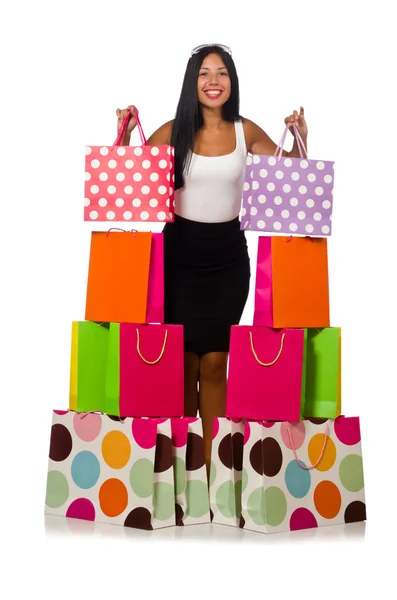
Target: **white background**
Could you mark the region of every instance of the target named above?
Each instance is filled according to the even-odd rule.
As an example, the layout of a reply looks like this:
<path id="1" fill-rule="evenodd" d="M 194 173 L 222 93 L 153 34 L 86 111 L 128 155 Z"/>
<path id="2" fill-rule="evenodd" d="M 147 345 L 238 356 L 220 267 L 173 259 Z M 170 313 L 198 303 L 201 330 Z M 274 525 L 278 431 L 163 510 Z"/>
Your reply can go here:
<path id="1" fill-rule="evenodd" d="M 395 26 L 389 2 L 250 1 L 233 5 L 231 1 L 178 2 L 170 0 L 50 2 L 37 0 L 3 5 L 0 17 L 0 38 L 2 63 L 1 122 L 1 371 L 1 545 L 6 558 L 0 586 L 3 598 L 142 598 L 221 598 L 279 597 L 313 598 L 385 596 L 394 576 L 396 521 L 396 290 L 396 163 Z M 201 530 L 190 528 L 151 533 L 59 520 L 43 520 L 51 409 L 68 407 L 70 322 L 84 317 L 90 224 L 82 223 L 84 145 L 112 143 L 116 132 L 115 110 L 133 102 L 138 106 L 146 135 L 173 117 L 190 48 L 208 40 L 231 45 L 241 83 L 241 113 L 259 124 L 277 142 L 282 132 L 284 118 L 303 104 L 309 128 L 309 158 L 335 160 L 334 229 L 329 248 L 332 325 L 343 327 L 343 413 L 361 417 L 368 512 L 368 524 L 269 537 L 228 529 Z M 254 266 L 257 235 L 247 234 Z M 253 299 L 251 295 L 243 321 L 252 320 Z"/>

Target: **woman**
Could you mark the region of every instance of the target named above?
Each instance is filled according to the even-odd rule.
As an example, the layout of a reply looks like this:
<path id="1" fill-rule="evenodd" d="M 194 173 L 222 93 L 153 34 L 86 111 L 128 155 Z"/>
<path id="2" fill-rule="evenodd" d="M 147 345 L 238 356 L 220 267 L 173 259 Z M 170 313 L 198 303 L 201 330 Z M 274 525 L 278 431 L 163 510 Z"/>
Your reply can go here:
<path id="1" fill-rule="evenodd" d="M 183 324 L 185 339 L 185 416 L 196 416 L 198 409 L 203 422 L 205 456 L 208 471 L 211 458 L 212 428 L 214 416 L 225 416 L 227 362 L 231 326 L 239 323 L 248 296 L 250 277 L 250 267 L 245 234 L 240 229 L 239 219 L 247 153 L 273 155 L 277 146 L 259 126 L 239 115 L 239 86 L 237 73 L 229 48 L 219 45 L 204 45 L 194 49 L 187 66 L 175 119 L 164 124 L 147 140 L 150 145 L 171 145 L 175 147 L 175 222 L 165 224 L 164 231 L 165 276 L 165 322 L 171 324 Z M 306 145 L 307 129 L 302 106 L 299 115 L 296 111 L 284 121 L 291 126 L 294 122 Z M 132 116 L 122 143 L 129 146 L 131 132 L 137 124 Z M 123 110 L 117 109 L 118 128 L 129 109 L 133 115 L 134 107 L 130 106 Z M 283 156 L 300 157 L 296 140 L 290 152 L 283 151 Z"/>

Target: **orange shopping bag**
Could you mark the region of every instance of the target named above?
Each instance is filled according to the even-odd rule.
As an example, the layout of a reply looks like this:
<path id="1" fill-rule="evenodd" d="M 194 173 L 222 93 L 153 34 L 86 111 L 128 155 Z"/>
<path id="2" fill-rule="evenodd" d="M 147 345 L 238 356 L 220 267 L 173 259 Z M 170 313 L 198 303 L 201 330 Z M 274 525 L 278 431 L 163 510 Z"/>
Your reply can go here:
<path id="1" fill-rule="evenodd" d="M 258 255 L 255 297 L 254 325 L 275 328 L 325 328 L 330 326 L 327 238 L 291 237 L 280 236 L 270 237 L 261 236 L 258 241 Z"/>
<path id="2" fill-rule="evenodd" d="M 145 323 L 148 292 L 148 286 L 152 232 L 108 232 L 92 232 L 89 267 L 85 319 L 90 321 L 107 322 L 124 322 Z"/>

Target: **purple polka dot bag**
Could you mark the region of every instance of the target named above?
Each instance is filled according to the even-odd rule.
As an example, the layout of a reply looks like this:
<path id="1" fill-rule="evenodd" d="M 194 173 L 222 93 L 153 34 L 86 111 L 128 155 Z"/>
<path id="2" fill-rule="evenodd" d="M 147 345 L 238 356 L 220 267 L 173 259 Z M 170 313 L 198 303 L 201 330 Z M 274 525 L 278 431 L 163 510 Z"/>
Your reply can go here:
<path id="1" fill-rule="evenodd" d="M 305 235 L 324 237 L 331 236 L 332 224 L 334 162 L 309 159 L 302 139 L 294 124 L 300 158 L 283 157 L 282 152 L 289 126 L 287 126 L 273 156 L 263 155 L 248 156 L 246 169 L 241 218 L 241 229 L 274 233 Z"/>

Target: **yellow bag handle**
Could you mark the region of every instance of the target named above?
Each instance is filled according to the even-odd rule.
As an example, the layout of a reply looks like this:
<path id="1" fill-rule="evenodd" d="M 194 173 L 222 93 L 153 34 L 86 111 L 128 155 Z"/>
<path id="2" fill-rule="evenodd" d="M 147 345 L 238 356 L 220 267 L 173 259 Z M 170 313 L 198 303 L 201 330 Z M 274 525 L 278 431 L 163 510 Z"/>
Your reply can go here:
<path id="1" fill-rule="evenodd" d="M 285 333 L 282 334 L 280 349 L 276 357 L 272 362 L 268 363 L 261 362 L 257 355 L 257 354 L 254 347 L 252 331 L 249 332 L 250 337 L 251 347 L 253 353 L 256 360 L 261 366 L 268 367 L 273 365 L 277 362 L 281 355 L 283 348 L 285 336 Z"/>
<path id="2" fill-rule="evenodd" d="M 149 361 L 145 359 L 141 353 L 140 348 L 140 340 L 139 331 L 137 327 L 136 331 L 137 337 L 137 352 L 140 357 L 146 364 L 150 365 L 154 365 L 158 363 L 160 361 L 163 356 L 165 349 L 168 336 L 168 330 L 166 330 L 164 338 L 164 340 L 161 352 L 159 356 L 156 360 L 152 361 Z"/>

